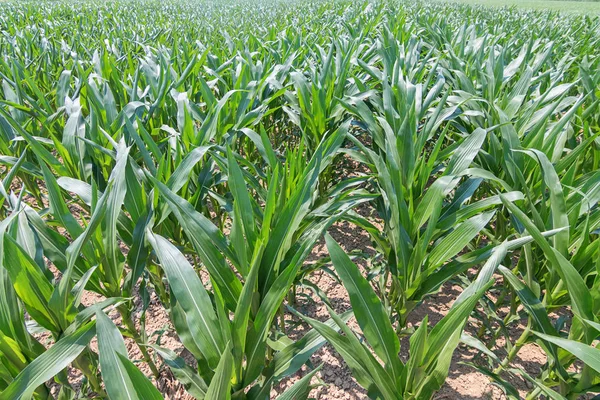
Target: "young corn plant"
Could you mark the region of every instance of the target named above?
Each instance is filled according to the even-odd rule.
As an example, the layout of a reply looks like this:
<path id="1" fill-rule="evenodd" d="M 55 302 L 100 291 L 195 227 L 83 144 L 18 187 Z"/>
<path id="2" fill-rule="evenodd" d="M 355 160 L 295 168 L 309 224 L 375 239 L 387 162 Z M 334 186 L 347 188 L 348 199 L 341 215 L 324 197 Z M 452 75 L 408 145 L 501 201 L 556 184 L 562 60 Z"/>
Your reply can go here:
<path id="1" fill-rule="evenodd" d="M 577 301 L 566 294 L 577 291 L 572 287 L 567 289 L 567 281 L 578 286 L 579 291 L 593 290 L 594 284 L 589 272 L 595 271 L 595 246 L 587 247 L 595 238 L 597 192 L 597 177 L 593 167 L 596 151 L 594 144 L 597 137 L 589 128 L 589 124 L 583 123 L 596 107 L 592 91 L 586 96 L 570 96 L 573 83 L 560 84 L 572 62 L 561 60 L 561 73 L 554 75 L 543 74 L 543 68 L 551 56 L 549 48 L 533 42 L 505 67 L 504 62 L 510 55 L 505 48 L 499 58 L 490 45 L 487 61 L 482 57 L 480 71 L 484 68 L 489 72 L 481 77 L 491 92 L 484 90 L 485 99 L 477 100 L 478 92 L 463 79 L 459 82 L 465 89 L 460 100 L 470 107 L 477 107 L 477 112 L 486 118 L 470 121 L 497 124 L 499 136 L 485 144 L 487 155 L 481 162 L 495 177 L 489 181 L 525 193 L 523 207 L 529 217 L 507 199 L 502 199 L 508 211 L 498 217 L 496 240 L 514 232 L 518 235 L 530 234 L 536 238 L 535 244 L 526 244 L 513 272 L 503 267 L 506 285 L 498 301 L 493 302 L 493 310 L 501 309 L 505 298 L 510 299 L 510 312 L 501 318 L 491 313 L 500 326 L 492 330 L 491 348 L 500 334 L 505 334 L 507 355 L 505 359 L 490 358 L 490 364 L 497 366 L 483 372 L 498 378 L 498 372 L 507 370 L 535 384 L 535 389 L 528 395 L 532 398 L 541 394 L 574 397 L 594 388 L 595 372 L 588 365 L 580 376 L 566 373 L 574 360 L 573 356 L 566 356 L 551 342 L 543 342 L 550 361 L 545 371 L 535 380 L 524 371 L 511 368 L 511 363 L 525 344 L 539 339 L 535 331 L 558 337 L 563 325 L 550 323 L 547 312 L 569 308 L 577 309 Z M 518 308 L 521 302 L 526 308 L 529 320 L 518 339 L 509 338 L 505 326 L 519 319 Z M 587 342 L 579 328 L 581 319 L 594 321 L 594 315 L 589 307 L 586 317 L 574 316 L 572 333 L 580 342 Z M 553 251 L 539 233 L 548 229 L 559 231 L 551 240 Z M 501 387 L 514 397 L 517 389 L 500 377 Z M 551 251 L 559 253 L 562 258 L 554 261 Z M 515 274 L 525 279 L 525 285 L 516 278 Z M 567 271 L 578 272 L 569 278 Z"/>
<path id="2" fill-rule="evenodd" d="M 11 194 L 8 199 L 13 211 L 0 227 L 0 270 L 3 284 L 0 293 L 3 299 L 2 328 L 0 332 L 2 339 L 1 359 L 3 363 L 2 386 L 2 398 L 30 398 L 48 399 L 51 394 L 43 383 L 52 378 L 61 385 L 61 395 L 69 396 L 73 394 L 65 368 L 70 364 L 81 371 L 85 379 L 82 390 L 101 395 L 105 394 L 98 372 L 98 357 L 87 344 L 94 335 L 94 323 L 89 321 L 94 315 L 109 307 L 117 307 L 126 300 L 118 297 L 109 298 L 86 308 L 81 302 L 86 285 L 92 282 L 91 278 L 97 267 L 90 268 L 74 282 L 72 278 L 78 273 L 74 264 L 67 265 L 59 282 L 53 271 L 49 269 L 44 260 L 67 259 L 66 246 L 57 238 L 62 238 L 33 209 Z M 27 331 L 36 326 L 36 332 L 47 332 L 55 344 L 47 349 Z M 24 310 L 29 317 L 27 325 L 23 316 Z"/>
<path id="3" fill-rule="evenodd" d="M 511 306 L 511 311 L 521 303 L 528 318 L 527 324 L 518 338 L 512 343 L 505 358 L 492 357 L 490 361 L 494 366 L 493 377 L 503 370 L 531 382 L 534 388 L 526 398 L 535 398 L 541 394 L 556 398 L 576 398 L 591 391 L 596 391 L 599 380 L 597 364 L 588 356 L 598 351 L 591 344 L 598 334 L 598 315 L 597 298 L 593 294 L 597 289 L 598 282 L 596 278 L 598 246 L 594 243 L 595 235 L 589 231 L 590 214 L 585 217 L 585 229 L 576 235 L 581 235 L 573 253 L 569 252 L 566 256 L 560 251 L 560 233 L 553 237 L 550 242 L 543 236 L 533 220 L 511 202 L 504 198 L 503 202 L 513 217 L 523 225 L 523 231 L 534 237 L 534 244 L 527 247 L 524 257 L 527 271 L 519 269 L 520 261 L 515 268 L 500 267 L 500 271 L 518 298 L 515 306 Z M 530 376 L 527 372 L 510 366 L 524 345 L 533 342 L 539 343 L 547 354 L 549 361 L 537 377 Z M 567 332 L 565 320 L 552 321 L 549 316 L 554 310 L 558 311 L 567 307 L 574 313 Z M 541 264 L 546 271 L 538 279 L 532 271 L 534 263 Z M 573 373 L 571 369 L 577 359 L 584 362 L 583 368 Z M 500 382 L 513 396 L 516 391 L 509 383 L 500 378 Z M 563 227 L 561 233 L 569 232 L 568 227 Z M 557 207 L 561 201 L 556 201 Z"/>
<path id="4" fill-rule="evenodd" d="M 370 232 L 383 257 L 383 265 L 380 290 L 403 326 L 408 315 L 427 293 L 438 288 L 454 274 L 435 274 L 443 265 L 450 261 L 469 245 L 493 218 L 495 206 L 501 203 L 499 196 L 491 196 L 466 205 L 483 182 L 485 173 L 476 168 L 470 168 L 488 134 L 484 129 L 477 129 L 446 150 L 442 149 L 450 125 L 438 130 L 444 121 L 455 110 L 446 108 L 448 93 L 443 91 L 444 79 L 440 77 L 429 92 L 425 92 L 422 84 L 413 85 L 403 74 L 402 65 L 398 62 L 381 73 L 382 97 L 371 96 L 367 102 L 359 99 L 347 103 L 347 107 L 359 120 L 370 135 L 374 145 L 371 149 L 358 138 L 352 139 L 360 153 L 353 154 L 371 170 L 376 189 L 381 195 L 374 204 L 385 228 L 380 232 L 365 218 L 355 215 L 352 220 Z M 517 199 L 523 196 L 517 192 L 511 192 L 506 196 Z M 381 58 L 390 58 L 383 49 Z M 430 150 L 430 144 L 433 139 L 437 141 Z M 387 281 L 392 283 L 388 292 Z"/>
<path id="5" fill-rule="evenodd" d="M 437 390 L 442 386 L 447 375 L 452 355 L 459 342 L 462 330 L 468 317 L 484 292 L 492 282 L 486 282 L 479 287 L 473 286 L 472 296 L 466 296 L 456 301 L 449 313 L 429 332 L 427 316 L 422 322 L 410 339 L 410 356 L 407 362 L 402 362 L 399 356 L 400 348 L 400 341 L 386 310 L 373 288 L 358 268 L 335 241 L 327 234 L 326 240 L 331 259 L 336 271 L 348 292 L 354 315 L 362 331 L 362 337 L 358 337 L 332 309 L 328 308 L 332 318 L 338 325 L 340 332 L 317 320 L 298 314 L 303 319 L 332 344 L 348 365 L 358 383 L 366 389 L 369 397 L 375 399 L 430 399 Z"/>
<path id="6" fill-rule="evenodd" d="M 346 136 L 347 126 L 322 141 L 316 152 L 306 165 L 296 166 L 292 158 L 289 164 L 281 164 L 266 140 L 266 162 L 271 163 L 266 181 L 268 190 L 253 186 L 260 182 L 254 179 L 246 180 L 247 171 L 241 168 L 237 156 L 230 150 L 218 161 L 226 171 L 232 204 L 226 201 L 231 220 L 228 234 L 220 230 L 207 218 L 158 180 L 151 179 L 167 208 L 157 207 L 154 222 L 164 219 L 164 213 L 172 212 L 180 224 L 194 251 L 206 269 L 214 292 L 210 295 L 182 252 L 168 240 L 153 231 L 160 231 L 160 223 L 153 230 L 151 220 L 144 236 L 156 255 L 158 264 L 165 273 L 170 289 L 168 302 L 173 322 L 184 345 L 198 360 L 199 370 L 194 379 L 198 384 L 190 385 L 196 397 L 209 398 L 210 390 L 219 390 L 220 395 L 243 399 L 247 392 L 250 398 L 263 399 L 268 397 L 272 385 L 296 370 L 287 365 L 291 360 L 280 355 L 300 351 L 299 346 L 314 343 L 308 340 L 278 352 L 268 346 L 269 341 L 286 334 L 282 311 L 284 300 L 293 289 L 304 260 L 324 231 L 350 208 L 373 198 L 371 194 L 358 192 L 353 189 L 334 188 L 328 198 L 317 197 L 315 192 L 320 174 L 334 158 Z M 163 349 L 158 349 L 172 369 L 178 365 L 174 356 Z M 278 315 L 283 325 L 275 324 Z"/>

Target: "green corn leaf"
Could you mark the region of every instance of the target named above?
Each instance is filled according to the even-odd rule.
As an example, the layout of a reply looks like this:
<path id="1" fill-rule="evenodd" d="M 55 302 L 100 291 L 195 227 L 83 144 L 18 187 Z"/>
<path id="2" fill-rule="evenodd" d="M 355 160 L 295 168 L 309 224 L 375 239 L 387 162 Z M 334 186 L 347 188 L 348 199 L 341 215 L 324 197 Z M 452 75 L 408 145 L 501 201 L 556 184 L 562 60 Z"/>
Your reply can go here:
<path id="1" fill-rule="evenodd" d="M 273 376 L 274 380 L 278 381 L 283 378 L 292 375 L 302 367 L 317 350 L 323 346 L 326 342 L 325 338 L 319 334 L 318 330 L 311 329 L 299 340 L 294 342 L 275 354 L 273 361 Z M 340 315 L 341 320 L 345 323 L 353 316 L 353 312 L 350 310 Z M 340 329 L 332 318 L 323 323 L 336 331 Z"/>
<path id="2" fill-rule="evenodd" d="M 0 116 L 10 123 L 11 126 L 19 133 L 22 138 L 24 138 L 31 147 L 34 153 L 54 168 L 61 175 L 68 175 L 68 172 L 62 164 L 53 156 L 51 152 L 44 147 L 41 142 L 37 140 L 17 123 L 11 116 L 7 114 L 4 108 L 0 107 Z"/>
<path id="3" fill-rule="evenodd" d="M 365 362 L 368 357 L 362 345 L 356 346 L 352 340 L 341 335 L 334 329 L 318 321 L 305 316 L 299 316 L 309 324 L 333 346 L 342 357 L 352 372 L 353 376 L 358 382 L 362 386 L 368 389 L 370 393 L 376 393 L 377 389 L 370 372 Z"/>
<path id="4" fill-rule="evenodd" d="M 336 242 L 327 234 L 325 237 L 328 250 L 336 270 L 348 292 L 354 313 L 365 337 L 380 358 L 385 361 L 386 365 L 391 370 L 394 381 L 398 380 L 402 370 L 402 365 L 398 357 L 400 344 L 383 306 L 368 282 L 362 275 L 356 266 Z"/>
<path id="5" fill-rule="evenodd" d="M 0 398 L 5 399 L 17 400 L 30 398 L 37 387 L 52 378 L 69 365 L 87 346 L 96 333 L 95 323 L 88 323 L 69 335 L 65 336 L 27 366 L 0 395 Z"/>
<path id="6" fill-rule="evenodd" d="M 115 287 L 119 286 L 123 267 L 122 256 L 119 246 L 117 234 L 117 220 L 121 212 L 121 208 L 125 199 L 127 188 L 127 182 L 125 170 L 127 166 L 129 151 L 122 140 L 116 149 L 117 153 L 116 164 L 111 173 L 108 184 L 110 189 L 107 192 L 105 217 L 103 221 L 103 235 L 107 266 L 104 271 L 105 275 L 106 284 Z"/>
<path id="7" fill-rule="evenodd" d="M 0 331 L 0 353 L 8 362 L 14 369 L 19 371 L 23 369 L 27 366 L 28 361 L 25 355 L 21 350 L 18 342 L 17 342 Z M 9 379 L 12 380 L 12 375 Z"/>
<path id="8" fill-rule="evenodd" d="M 124 370 L 128 375 L 133 385 L 133 387 L 139 399 L 158 400 L 164 400 L 160 393 L 152 384 L 148 379 L 127 357 L 127 356 L 120 353 L 116 353 L 120 363 Z"/>
<path id="9" fill-rule="evenodd" d="M 420 367 L 424 364 L 426 352 L 428 348 L 427 339 L 429 317 L 426 315 L 421 322 L 419 326 L 409 340 L 409 352 L 410 356 L 405 367 L 406 375 L 405 381 L 407 386 L 406 391 L 410 393 L 414 391 L 416 386 L 423 378 L 424 371 Z"/>
<path id="10" fill-rule="evenodd" d="M 200 258 L 209 271 L 211 278 L 218 287 L 225 300 L 227 306 L 230 310 L 234 310 L 242 288 L 241 283 L 232 270 L 226 263 L 225 259 L 219 250 L 231 255 L 231 259 L 235 259 L 222 234 L 212 222 L 194 209 L 192 205 L 169 190 L 168 187 L 151 177 L 156 186 L 167 201 L 197 252 Z"/>
<path id="11" fill-rule="evenodd" d="M 550 203 L 552 211 L 553 229 L 564 228 L 569 227 L 569 219 L 567 213 L 567 209 L 560 179 L 553 166 L 548 159 L 545 154 L 538 150 L 527 150 L 522 152 L 536 158 L 542 169 L 544 181 L 550 192 Z M 569 230 L 565 229 L 552 238 L 555 249 L 559 251 L 562 255 L 567 255 L 569 242 Z"/>
<path id="12" fill-rule="evenodd" d="M 252 259 L 252 263 L 235 310 L 233 321 L 233 346 L 234 366 L 239 379 L 241 377 L 241 373 L 245 350 L 253 297 L 255 295 L 258 283 L 258 274 L 264 247 L 262 239 L 258 239 Z"/>
<path id="13" fill-rule="evenodd" d="M 550 335 L 557 336 L 557 333 L 549 318 L 545 309 L 541 302 L 535 296 L 531 290 L 523 283 L 506 267 L 500 266 L 499 270 L 515 290 L 517 294 L 528 311 L 530 315 L 534 318 L 538 327 L 541 328 L 544 333 Z"/>
<path id="14" fill-rule="evenodd" d="M 556 336 L 558 337 L 556 330 L 548 317 L 547 311 L 543 305 L 530 289 L 523 283 L 506 267 L 500 266 L 499 270 L 515 290 L 525 308 L 535 322 L 537 327 L 547 335 Z M 556 347 L 550 342 L 549 345 L 550 352 L 554 358 L 556 365 L 563 376 L 566 377 L 566 373 L 560 362 Z"/>
<path id="15" fill-rule="evenodd" d="M 8 196 L 8 193 L 6 193 L 6 187 L 10 187 L 15 177 L 20 170 L 25 161 L 27 153 L 24 151 L 8 172 L 4 178 L 0 182 L 0 206 L 2 206 L 5 200 Z"/>
<path id="16" fill-rule="evenodd" d="M 228 149 L 227 154 L 229 175 L 228 180 L 234 200 L 235 217 L 241 218 L 244 233 L 250 249 L 253 249 L 257 238 L 255 223 L 253 212 L 252 202 L 245 183 L 242 172 L 233 155 L 230 149 Z"/>
<path id="17" fill-rule="evenodd" d="M 592 308 L 592 297 L 583 279 L 579 273 L 567 259 L 562 256 L 559 252 L 550 245 L 539 230 L 534 224 L 519 208 L 502 196 L 501 197 L 504 204 L 515 217 L 524 225 L 528 232 L 535 240 L 560 276 L 564 280 L 569 292 L 574 311 L 578 315 L 585 319 L 594 320 Z"/>
<path id="18" fill-rule="evenodd" d="M 149 229 L 150 225 L 153 221 L 152 216 L 152 213 L 144 214 L 138 219 L 133 232 L 133 243 L 127 255 L 127 263 L 132 272 L 126 277 L 125 287 L 128 292 L 131 293 L 145 269 L 147 260 L 149 256 L 150 249 L 146 242 L 146 230 Z"/>
<path id="19" fill-rule="evenodd" d="M 338 325 L 342 331 L 343 335 L 339 333 L 334 329 L 323 323 L 299 314 L 299 316 L 307 322 L 325 338 L 338 351 L 350 368 L 354 377 L 360 385 L 367 389 L 369 393 L 376 397 L 378 396 L 388 400 L 397 398 L 399 394 L 397 388 L 400 382 L 394 382 L 389 374 L 375 358 L 372 354 L 370 349 L 361 342 L 351 330 L 331 308 L 327 307 L 332 318 Z"/>
<path id="20" fill-rule="evenodd" d="M 204 381 L 193 368 L 186 364 L 185 360 L 169 349 L 153 345 L 152 347 L 162 358 L 169 367 L 176 379 L 183 384 L 187 392 L 195 398 L 200 400 L 205 398 L 208 387 Z"/>
<path id="21" fill-rule="evenodd" d="M 470 134 L 460 145 L 456 150 L 451 158 L 445 171 L 445 175 L 450 176 L 454 176 L 459 174 L 469 167 L 472 162 L 479 152 L 484 141 L 488 133 L 484 129 L 478 128 Z"/>
<path id="22" fill-rule="evenodd" d="M 98 346 L 100 366 L 102 371 L 102 376 L 106 386 L 106 390 L 111 400 L 119 400 L 123 399 L 132 400 L 137 400 L 138 397 L 131 378 L 117 355 L 127 356 L 127 352 L 124 341 L 118 329 L 106 314 L 100 311 L 96 314 L 98 341 Z"/>
<path id="23" fill-rule="evenodd" d="M 441 265 L 446 261 L 453 257 L 466 247 L 475 237 L 488 223 L 496 212 L 491 211 L 478 215 L 467 220 L 456 227 L 452 232 L 436 243 L 429 255 L 428 262 L 428 270 L 433 270 Z"/>
<path id="24" fill-rule="evenodd" d="M 220 399 L 227 400 L 231 399 L 231 378 L 233 371 L 233 357 L 231 354 L 231 344 L 228 343 L 223 352 L 211 382 L 206 393 L 206 399 Z"/>
<path id="25" fill-rule="evenodd" d="M 539 332 L 533 331 L 534 334 L 544 340 L 552 343 L 566 350 L 578 358 L 591 368 L 600 373 L 600 350 L 592 346 L 572 340 L 548 335 Z"/>
<path id="26" fill-rule="evenodd" d="M 329 164 L 344 140 L 348 129 L 348 124 L 344 124 L 332 134 L 322 140 L 303 172 L 301 180 L 279 214 L 275 225 L 270 232 L 270 238 L 264 253 L 259 276 L 259 290 L 261 294 L 266 293 L 276 277 L 279 269 L 278 264 L 292 244 L 293 236 L 308 213 L 314 198 L 314 192 L 318 182 L 319 175 Z M 275 208 L 274 203 L 268 203 L 265 207 L 265 221 L 268 213 L 267 208 Z M 263 223 L 263 231 L 271 227 Z M 277 202 L 281 200 L 274 198 Z"/>
<path id="27" fill-rule="evenodd" d="M 194 149 L 188 153 L 177 167 L 167 182 L 168 188 L 176 194 L 188 181 L 190 174 L 193 169 L 202 159 L 205 155 L 213 146 L 203 146 Z"/>
<path id="28" fill-rule="evenodd" d="M 273 283 L 269 291 L 265 294 L 248 335 L 246 346 L 247 367 L 244 379 L 245 384 L 248 385 L 257 378 L 264 366 L 264 357 L 266 349 L 266 345 L 265 340 L 270 328 L 275 315 L 280 308 L 284 298 L 288 294 L 299 271 L 302 266 L 303 261 L 308 255 L 314 244 L 327 228 L 335 219 L 331 219 L 322 222 L 307 232 L 295 250 L 286 267 Z"/>
<path id="29" fill-rule="evenodd" d="M 452 338 L 455 333 L 462 330 L 467 318 L 471 313 L 476 304 L 481 298 L 484 292 L 492 285 L 493 281 L 490 281 L 463 301 L 458 304 L 453 306 L 446 316 L 439 322 L 435 326 L 430 333 L 428 339 L 428 350 L 426 358 L 429 361 L 436 360 L 439 353 L 444 347 L 445 343 Z"/>
<path id="30" fill-rule="evenodd" d="M 102 311 L 110 307 L 116 307 L 122 304 L 127 302 L 127 298 L 116 297 L 112 298 L 109 298 L 84 308 L 78 312 L 70 326 L 64 331 L 64 335 L 69 335 L 73 333 L 83 325 L 89 322 L 97 313 Z"/>
<path id="31" fill-rule="evenodd" d="M 566 398 L 557 392 L 548 387 L 546 387 L 542 381 L 533 378 L 528 374 L 521 369 L 511 368 L 507 370 L 523 377 L 530 382 L 543 393 L 548 396 L 549 399 L 556 400 L 566 400 Z"/>
<path id="32" fill-rule="evenodd" d="M 489 283 L 492 278 L 494 273 L 507 254 L 508 248 L 507 242 L 504 242 L 493 249 L 490 257 L 481 269 L 475 281 L 462 292 L 453 304 L 454 308 L 464 301 L 478 292 Z"/>
<path id="33" fill-rule="evenodd" d="M 61 330 L 59 321 L 55 314 L 55 311 L 61 312 L 65 310 L 53 310 L 50 306 L 50 301 L 54 288 L 33 260 L 25 252 L 13 238 L 4 234 L 4 256 L 3 265 L 9 272 L 10 279 L 13 284 L 15 291 L 23 302 L 28 312 L 39 324 L 52 331 L 57 332 Z"/>
<path id="34" fill-rule="evenodd" d="M 314 370 L 307 374 L 293 385 L 281 395 L 276 398 L 279 400 L 306 400 L 310 391 L 310 384 L 312 377 L 321 369 L 321 365 L 318 368 Z"/>
<path id="35" fill-rule="evenodd" d="M 171 288 L 179 304 L 185 313 L 188 326 L 198 347 L 212 368 L 216 368 L 225 347 L 223 333 L 220 328 L 216 313 L 213 308 L 211 300 L 200 279 L 192 267 L 180 251 L 166 239 L 147 230 L 147 238 L 150 244 L 154 249 L 169 282 Z"/>

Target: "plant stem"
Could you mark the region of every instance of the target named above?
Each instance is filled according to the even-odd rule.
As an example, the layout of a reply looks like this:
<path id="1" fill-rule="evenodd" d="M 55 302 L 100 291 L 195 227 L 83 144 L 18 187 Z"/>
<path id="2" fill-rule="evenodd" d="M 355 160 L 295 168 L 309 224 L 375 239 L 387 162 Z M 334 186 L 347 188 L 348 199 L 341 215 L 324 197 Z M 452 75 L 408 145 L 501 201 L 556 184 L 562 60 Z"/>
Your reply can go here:
<path id="1" fill-rule="evenodd" d="M 541 390 L 540 388 L 537 388 L 531 392 L 526 396 L 526 400 L 530 400 L 537 399 L 539 394 L 540 394 Z"/>
<path id="2" fill-rule="evenodd" d="M 158 369 L 149 354 L 145 346 L 141 342 L 141 337 L 139 333 L 136 328 L 130 312 L 126 307 L 126 305 L 121 305 L 123 306 L 118 307 L 120 313 L 122 317 L 123 322 L 128 332 L 132 336 L 136 343 L 139 349 L 143 356 L 144 360 L 149 366 L 154 376 L 157 378 L 159 377 L 159 373 Z"/>
<path id="3" fill-rule="evenodd" d="M 494 371 L 495 375 L 496 374 L 500 373 L 514 358 L 517 354 L 521 347 L 525 344 L 527 340 L 530 335 L 531 327 L 531 318 L 529 318 L 528 323 L 525 329 L 514 345 L 509 352 L 507 356 L 502 362 Z"/>
<path id="4" fill-rule="evenodd" d="M 104 390 L 101 385 L 101 382 L 97 374 L 90 367 L 90 365 L 93 365 L 91 360 L 87 353 L 89 351 L 89 347 L 78 357 L 74 360 L 73 365 L 79 370 L 80 370 L 87 379 L 93 391 L 101 397 L 105 397 L 107 396 Z"/>

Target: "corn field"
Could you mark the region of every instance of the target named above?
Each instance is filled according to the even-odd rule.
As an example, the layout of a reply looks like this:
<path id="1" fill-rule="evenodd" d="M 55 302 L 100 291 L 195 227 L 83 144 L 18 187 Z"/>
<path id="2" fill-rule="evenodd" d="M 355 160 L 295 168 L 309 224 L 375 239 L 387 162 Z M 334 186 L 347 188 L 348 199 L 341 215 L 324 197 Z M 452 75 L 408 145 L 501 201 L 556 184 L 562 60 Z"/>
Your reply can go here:
<path id="1" fill-rule="evenodd" d="M 429 400 L 444 386 L 457 348 L 474 354 L 467 366 L 495 387 L 498 399 L 589 399 L 600 390 L 600 17 L 430 2 L 387 0 L 220 0 L 214 3 L 203 0 L 6 0 L 0 6 L 0 399 L 87 399 L 138 400 L 170 399 L 244 400 L 331 398 L 320 394 L 326 363 L 315 363 L 315 353 L 329 347 L 361 390 L 356 398 Z M 448 287 L 455 288 L 443 317 L 434 319 L 416 312 Z M 326 277 L 340 287 L 350 306 L 342 312 L 316 277 Z M 534 373 L 517 363 L 524 349 L 534 346 L 544 357 Z M 369 249 L 343 244 L 339 231 L 368 238 Z M 168 315 L 165 330 L 150 329 L 156 309 Z M 168 394 L 160 381 L 183 388 L 178 395 Z M 327 310 L 323 316 L 309 312 L 316 307 Z"/>

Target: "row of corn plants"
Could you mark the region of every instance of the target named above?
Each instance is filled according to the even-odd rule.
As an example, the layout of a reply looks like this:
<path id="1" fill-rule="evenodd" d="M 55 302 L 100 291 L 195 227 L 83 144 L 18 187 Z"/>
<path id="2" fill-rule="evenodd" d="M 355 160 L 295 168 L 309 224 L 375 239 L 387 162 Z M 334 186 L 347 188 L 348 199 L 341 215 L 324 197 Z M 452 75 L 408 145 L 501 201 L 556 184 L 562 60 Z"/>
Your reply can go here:
<path id="1" fill-rule="evenodd" d="M 324 384 L 311 356 L 326 344 L 339 354 L 369 399 L 430 399 L 445 384 L 456 349 L 463 344 L 477 354 L 470 366 L 490 379 L 509 399 L 574 399 L 600 391 L 600 55 L 600 19 L 596 17 L 473 7 L 454 4 L 386 1 L 155 1 L 26 1 L 0 3 L 0 399 L 163 399 L 158 380 L 176 379 L 192 399 L 308 399 L 314 387 Z M 188 358 L 164 345 L 146 327 L 152 297 L 159 303 Z M 448 286 L 461 287 L 445 316 L 436 323 L 414 319 L 421 304 Z M 338 313 L 313 276 L 327 274 L 344 287 L 352 309 Z M 373 251 L 343 247 L 330 234 L 343 224 L 351 224 L 371 239 Z M 532 344 L 547 358 L 536 373 L 518 367 L 519 352 Z M 325 320 L 306 313 L 315 302 L 330 311 Z M 328 255 L 319 259 L 315 247 L 324 241 Z M 292 376 L 295 382 L 287 390 L 273 391 Z M 300 324 L 305 328 L 300 338 L 290 333 Z"/>

